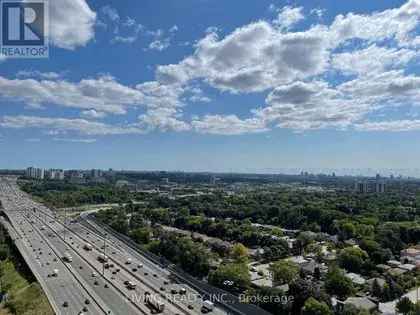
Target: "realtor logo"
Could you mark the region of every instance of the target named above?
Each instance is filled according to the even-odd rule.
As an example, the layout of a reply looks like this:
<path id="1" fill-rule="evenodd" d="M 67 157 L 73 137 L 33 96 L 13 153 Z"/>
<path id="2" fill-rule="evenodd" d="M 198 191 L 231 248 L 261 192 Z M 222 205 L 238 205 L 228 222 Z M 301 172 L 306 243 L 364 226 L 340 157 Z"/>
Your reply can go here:
<path id="1" fill-rule="evenodd" d="M 47 2 L 43 1 L 27 1 L 23 2 L 19 1 L 1 1 L 1 47 L 0 54 L 8 58 L 44 58 L 48 57 L 48 9 Z"/>

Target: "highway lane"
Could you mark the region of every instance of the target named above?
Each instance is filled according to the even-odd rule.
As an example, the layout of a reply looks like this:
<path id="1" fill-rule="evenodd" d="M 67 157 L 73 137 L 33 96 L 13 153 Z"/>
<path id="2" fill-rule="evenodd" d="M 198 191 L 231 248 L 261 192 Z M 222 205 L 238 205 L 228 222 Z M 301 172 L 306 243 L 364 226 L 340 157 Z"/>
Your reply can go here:
<path id="1" fill-rule="evenodd" d="M 99 279 L 99 276 L 93 277 L 93 273 L 98 274 L 98 270 L 93 268 L 79 253 L 77 246 L 71 247 L 63 241 L 60 237 L 53 233 L 45 223 L 34 216 L 30 216 L 30 218 L 39 222 L 31 225 L 33 229 L 44 235 L 57 250 L 61 255 L 60 259 L 69 253 L 72 257 L 72 262 L 67 262 L 66 265 L 73 270 L 73 272 L 81 278 L 89 288 L 91 292 L 94 292 L 97 300 L 101 300 L 104 306 L 106 304 L 106 312 L 113 314 L 125 314 L 129 315 L 142 313 L 145 314 L 149 313 L 147 309 L 143 309 L 143 313 L 134 307 L 133 307 L 126 297 L 120 294 L 120 292 L 114 289 L 112 285 L 102 279 Z M 104 287 L 106 283 L 108 287 Z"/>
<path id="2" fill-rule="evenodd" d="M 108 234 L 99 226 L 92 222 L 88 222 L 95 229 L 89 229 L 77 222 L 68 224 L 68 228 L 79 235 L 83 235 L 85 241 L 102 250 L 104 243 L 104 235 L 107 234 L 105 243 L 107 244 L 105 253 L 120 264 L 127 267 L 130 271 L 134 268 L 139 270 L 130 273 L 135 276 L 146 277 L 151 284 L 156 288 L 163 288 L 165 293 L 171 296 L 170 292 L 174 289 L 179 292 L 181 288 L 187 290 L 184 299 L 178 294 L 173 295 L 172 298 L 178 298 L 178 303 L 191 312 L 193 310 L 201 311 L 202 307 L 202 300 L 200 294 L 185 284 L 178 284 L 173 281 L 174 278 L 168 270 L 160 267 L 131 248 L 110 234 Z M 223 309 L 215 308 L 211 314 L 223 315 L 227 313 Z M 125 264 L 128 259 L 131 259 L 131 265 L 125 265 Z M 138 264 L 143 267 L 137 268 Z M 97 232 L 102 230 L 102 234 Z"/>
<path id="3" fill-rule="evenodd" d="M 159 266 L 147 259 L 136 251 L 111 235 L 108 235 L 106 241 L 106 254 L 117 264 L 123 269 L 128 272 L 123 280 L 132 279 L 131 277 L 139 281 L 140 293 L 149 292 L 169 301 L 175 301 L 177 309 L 183 313 L 201 313 L 202 305 L 202 299 L 198 292 L 184 284 L 180 285 L 171 281 L 171 273 L 167 270 Z M 57 232 L 62 236 L 66 235 L 68 241 L 70 236 L 74 234 L 85 242 L 89 243 L 95 247 L 97 254 L 101 254 L 103 250 L 104 242 L 103 236 L 105 231 L 99 234 L 96 233 L 96 229 L 102 229 L 98 225 L 94 231 L 87 229 L 82 225 L 78 223 L 67 222 L 66 226 L 68 229 L 66 233 L 62 230 Z M 222 309 L 216 307 L 212 313 L 218 315 L 227 313 Z M 186 290 L 186 295 L 174 294 L 170 293 L 174 289 L 179 292 L 182 288 Z M 45 223 L 45 215 L 47 215 L 54 219 L 50 214 L 42 210 L 46 214 L 39 214 Z M 125 265 L 128 258 L 133 262 L 129 265 Z M 133 268 L 139 269 L 133 273 Z M 142 268 L 138 268 L 137 265 L 142 265 Z M 92 263 L 98 263 L 94 259 Z M 142 286 L 142 283 L 146 285 L 146 287 Z M 119 275 L 125 274 L 121 272 Z"/>
<path id="4" fill-rule="evenodd" d="M 78 306 L 88 307 L 89 313 L 96 314 L 139 314 L 143 313 L 132 307 L 125 297 L 114 291 L 111 295 L 111 289 L 97 286 L 88 280 L 89 266 L 79 259 L 78 255 L 73 255 L 76 263 L 84 269 L 74 269 L 71 264 L 65 263 L 60 259 L 64 256 L 67 246 L 56 237 L 52 238 L 45 235 L 46 229 L 41 230 L 40 226 L 29 223 L 39 219 L 34 216 L 27 217 L 29 211 L 25 211 L 25 216 L 19 211 L 6 211 L 13 225 L 18 228 L 28 241 L 27 245 L 31 250 L 33 265 L 44 270 L 41 274 L 42 278 L 48 281 L 56 280 L 58 285 L 51 290 L 59 293 L 59 297 L 53 299 L 61 302 L 56 303 L 62 305 L 63 295 L 69 307 L 64 310 L 60 309 L 60 314 L 78 314 L 83 308 Z M 30 202 L 22 202 L 22 196 L 18 194 L 19 201 L 13 203 L 14 199 L 7 199 L 16 192 L 14 188 L 7 191 L 8 198 L 2 198 L 3 204 L 5 208 L 24 209 L 35 205 Z M 56 278 L 47 276 L 55 269 L 59 269 L 59 276 Z M 76 285 L 78 281 L 82 282 L 86 289 L 84 290 Z M 90 309 L 97 308 L 98 303 L 101 307 L 98 312 L 90 311 Z M 89 305 L 84 304 L 87 298 L 89 298 Z M 61 275 L 68 275 L 68 271 L 72 274 L 65 277 Z"/>
<path id="5" fill-rule="evenodd" d="M 131 265 L 136 266 L 139 264 L 143 265 L 142 272 L 147 272 L 149 281 L 157 287 L 161 288 L 162 287 L 169 291 L 173 288 L 179 291 L 182 287 L 187 291 L 185 295 L 191 298 L 179 301 L 188 308 L 192 306 L 194 310 L 202 310 L 202 300 L 200 294 L 186 284 L 177 284 L 170 281 L 169 285 L 164 282 L 174 278 L 169 270 L 161 267 L 148 259 L 132 248 L 111 234 L 106 232 L 103 228 L 93 222 L 89 221 L 89 225 L 95 228 L 91 230 L 77 222 L 72 224 L 71 225 L 71 229 L 77 231 L 79 235 L 85 234 L 89 242 L 95 242 L 95 244 L 103 244 L 103 235 L 107 234 L 107 242 L 108 246 L 106 252 L 111 254 L 110 256 L 118 260 L 123 263 L 129 259 L 132 261 Z M 228 313 L 224 309 L 217 307 L 211 313 L 217 315 L 222 315 Z M 103 233 L 94 233 L 101 231 Z"/>
<path id="6" fill-rule="evenodd" d="M 114 262 L 115 268 L 105 269 L 105 278 L 112 285 L 118 288 L 124 295 L 145 312 L 149 310 L 139 298 L 148 292 L 160 297 L 165 304 L 164 314 L 176 314 L 180 313 L 189 314 L 193 314 L 192 310 L 188 310 L 187 306 L 182 307 L 176 303 L 170 303 L 165 294 L 167 292 L 162 292 L 163 284 L 155 285 L 148 280 L 155 279 L 150 273 L 150 279 L 144 279 L 145 274 L 134 274 L 130 268 L 134 268 L 135 264 L 129 266 L 125 264 L 126 260 L 122 261 L 118 258 L 127 256 L 123 253 L 113 254 L 111 250 L 109 254 L 110 262 Z M 79 251 L 83 252 L 83 258 L 88 261 L 90 265 L 94 268 L 99 276 L 103 270 L 103 264 L 98 261 L 98 257 L 102 254 L 101 248 L 95 245 L 92 238 L 93 249 L 89 252 L 82 249 L 88 240 L 84 237 L 79 236 L 82 233 L 76 233 L 71 229 L 67 230 L 60 224 L 56 221 L 52 224 L 43 220 L 41 215 L 35 219 L 39 221 L 38 226 L 45 226 L 52 229 L 59 239 L 65 236 L 67 247 L 67 252 L 76 255 Z M 124 283 L 126 281 L 131 281 L 137 284 L 136 290 L 129 290 Z M 98 239 L 94 241 L 104 244 L 102 239 Z M 117 269 L 121 269 L 117 274 L 112 274 Z M 48 233 L 46 229 L 43 233 Z M 137 273 L 141 272 L 140 268 Z"/>
<path id="7" fill-rule="evenodd" d="M 78 314 L 86 307 L 90 314 L 104 314 L 99 305 L 93 301 L 88 305 L 84 304 L 87 296 L 86 292 L 79 283 L 73 280 L 73 276 L 60 260 L 53 261 L 54 257 L 57 258 L 53 253 L 46 248 L 43 240 L 38 235 L 32 235 L 24 224 L 20 224 L 17 230 L 22 237 L 16 241 L 16 244 L 21 251 L 22 255 L 28 263 L 30 268 L 35 271 L 34 274 L 40 278 L 46 288 L 47 296 L 53 301 L 54 309 L 61 314 L 71 315 Z M 59 270 L 58 277 L 51 277 L 52 271 L 55 269 Z M 64 302 L 68 303 L 67 307 L 63 306 Z M 43 249 L 41 256 L 39 248 Z M 19 219 L 19 215 L 13 218 Z"/>
<path id="8" fill-rule="evenodd" d="M 67 229 L 57 220 L 53 211 L 34 201 L 25 193 L 20 190 L 15 183 L 8 181 L 9 194 L 14 194 L 13 206 L 26 210 L 27 220 L 31 222 L 32 230 L 41 235 L 49 245 L 54 247 L 61 257 L 68 253 L 72 255 L 74 261 L 67 265 L 98 298 L 98 300 L 106 301 L 106 308 L 114 314 L 150 314 L 151 310 L 146 305 L 143 298 L 147 292 L 160 297 L 165 304 L 164 314 L 183 314 L 187 315 L 200 314 L 203 305 L 198 292 L 186 285 L 173 282 L 170 272 L 146 258 L 130 247 L 111 235 L 107 235 L 106 242 L 106 253 L 115 267 L 105 271 L 105 278 L 102 277 L 103 264 L 99 262 L 97 258 L 103 252 L 104 236 L 105 231 L 97 225 L 93 230 L 89 229 L 78 223 L 72 223 L 66 222 Z M 136 290 L 128 290 L 124 283 L 127 279 L 137 284 Z M 228 313 L 223 309 L 215 308 L 211 314 L 220 315 Z M 92 251 L 83 251 L 83 245 L 87 242 L 94 246 Z M 186 290 L 186 295 L 172 294 L 173 289 L 178 291 L 182 288 Z M 132 260 L 131 264 L 126 264 L 128 258 Z M 91 277 L 94 271 L 98 277 Z M 103 232 L 97 234 L 96 230 Z M 121 269 L 117 274 L 116 269 Z M 105 283 L 109 285 L 105 289 Z"/>

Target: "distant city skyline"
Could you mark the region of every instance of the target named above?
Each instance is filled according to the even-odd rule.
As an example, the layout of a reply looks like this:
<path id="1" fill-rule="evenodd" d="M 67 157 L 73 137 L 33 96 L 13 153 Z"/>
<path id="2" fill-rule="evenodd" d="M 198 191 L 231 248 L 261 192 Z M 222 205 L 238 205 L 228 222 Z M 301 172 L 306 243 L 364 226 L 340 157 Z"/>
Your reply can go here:
<path id="1" fill-rule="evenodd" d="M 420 178 L 420 168 L 414 169 L 379 169 L 369 168 L 365 169 L 351 168 L 339 168 L 335 169 L 327 168 L 310 168 L 306 169 L 300 168 L 289 168 L 267 169 L 255 169 L 219 171 L 200 170 L 152 169 L 147 169 L 135 168 L 129 169 L 125 168 L 119 169 L 109 168 L 71 168 L 63 166 L 59 168 L 44 167 L 36 165 L 21 167 L 14 170 L 25 170 L 27 174 L 29 168 L 41 169 L 47 173 L 53 171 L 78 171 L 89 172 L 90 176 L 98 177 L 102 175 L 102 171 L 111 171 L 156 172 L 182 172 L 218 174 L 217 173 L 223 174 L 234 173 L 270 175 L 305 175 L 310 176 L 315 175 L 338 176 L 370 177 L 371 178 L 377 177 L 382 178 L 393 178 L 398 179 L 398 177 L 409 178 Z M 0 170 L 4 170 L 8 168 L 0 168 Z"/>

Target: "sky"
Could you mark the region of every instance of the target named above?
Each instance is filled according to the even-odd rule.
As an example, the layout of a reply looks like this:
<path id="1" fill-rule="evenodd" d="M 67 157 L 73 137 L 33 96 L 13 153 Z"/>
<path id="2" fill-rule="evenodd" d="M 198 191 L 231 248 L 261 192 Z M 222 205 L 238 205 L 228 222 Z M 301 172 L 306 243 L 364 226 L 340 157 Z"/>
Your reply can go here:
<path id="1" fill-rule="evenodd" d="M 11 59 L 0 56 L 0 168 L 21 168 L 29 166 L 64 168 L 104 168 L 146 170 L 269 172 L 287 168 L 305 169 L 326 168 L 383 169 L 418 169 L 420 158 L 420 0 L 343 1 L 329 0 L 249 0 L 237 1 L 215 0 L 118 0 L 55 0 L 49 2 L 50 20 L 50 55 L 48 59 Z"/>

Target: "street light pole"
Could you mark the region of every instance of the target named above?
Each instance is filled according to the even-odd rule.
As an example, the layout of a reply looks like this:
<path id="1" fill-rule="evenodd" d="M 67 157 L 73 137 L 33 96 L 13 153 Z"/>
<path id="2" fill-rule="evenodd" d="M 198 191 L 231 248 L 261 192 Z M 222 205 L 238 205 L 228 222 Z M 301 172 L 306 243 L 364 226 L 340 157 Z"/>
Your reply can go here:
<path id="1" fill-rule="evenodd" d="M 63 232 L 64 236 L 64 240 L 65 242 L 66 234 L 67 218 L 67 208 L 65 208 L 64 211 L 64 227 Z"/>
<path id="2" fill-rule="evenodd" d="M 107 233 L 105 233 L 103 239 L 104 239 L 103 252 L 103 259 L 104 257 L 103 266 L 103 274 L 102 272 L 104 279 L 105 277 L 105 268 L 106 252 L 106 239 Z"/>

